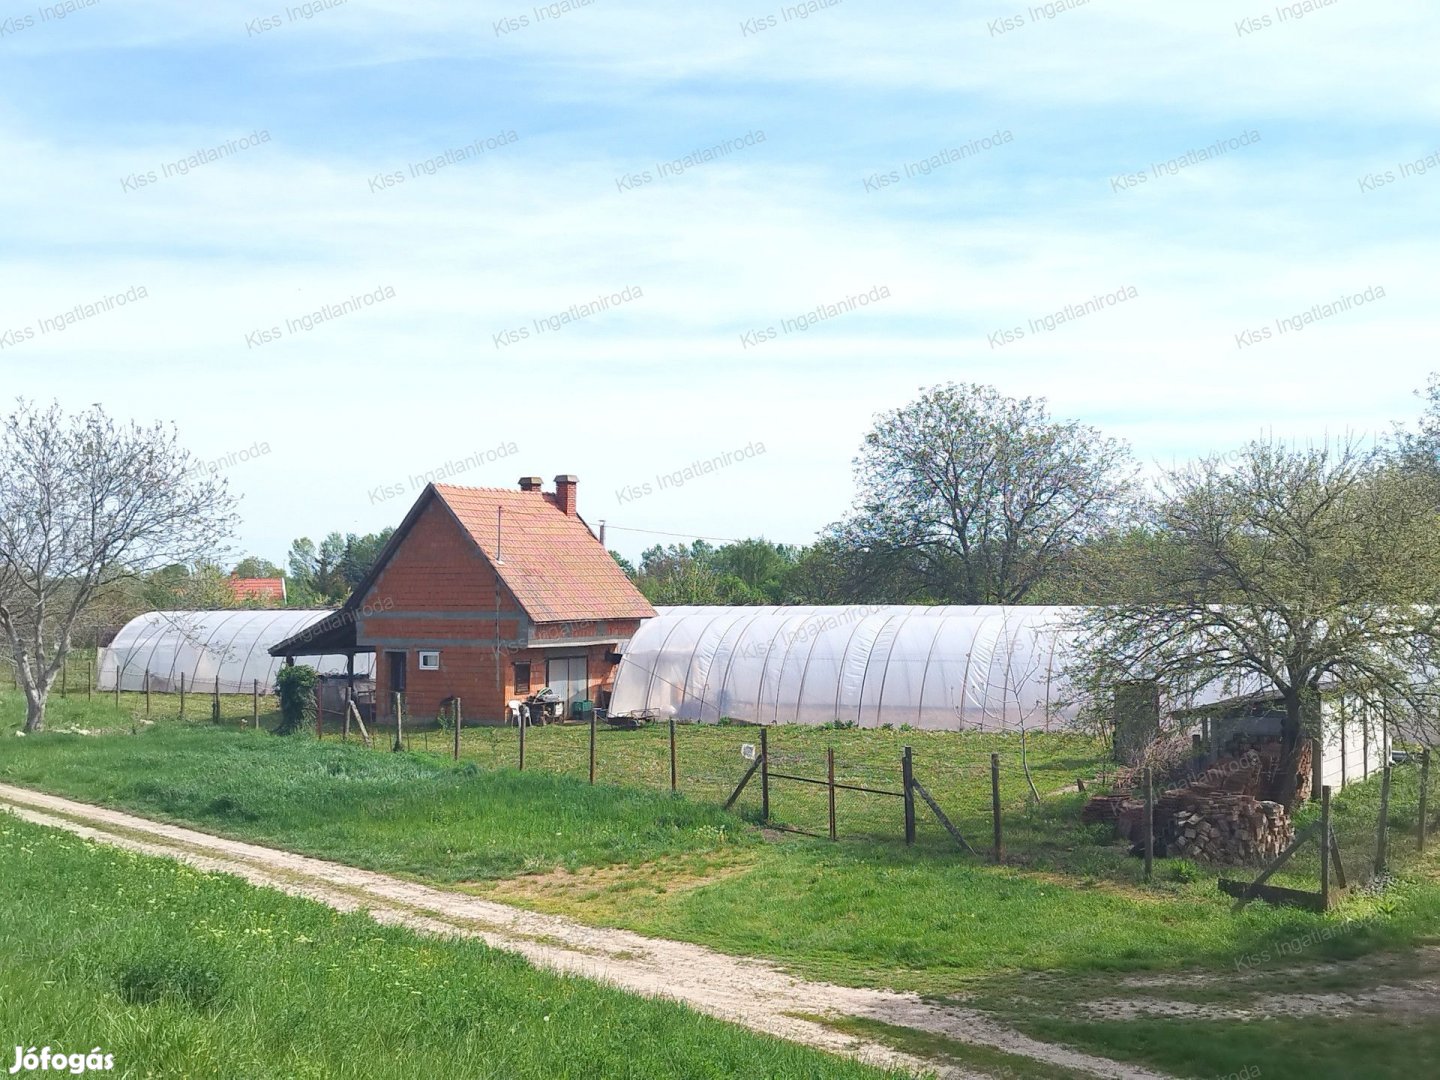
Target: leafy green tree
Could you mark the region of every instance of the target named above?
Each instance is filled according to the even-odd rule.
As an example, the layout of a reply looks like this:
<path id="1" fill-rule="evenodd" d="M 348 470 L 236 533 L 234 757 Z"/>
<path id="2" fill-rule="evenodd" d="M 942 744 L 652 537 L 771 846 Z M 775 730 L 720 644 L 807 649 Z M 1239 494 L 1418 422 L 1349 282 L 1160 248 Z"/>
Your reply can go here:
<path id="1" fill-rule="evenodd" d="M 1440 708 L 1440 691 L 1426 677 L 1440 653 L 1436 583 L 1440 581 L 1440 521 L 1423 480 L 1395 465 L 1387 447 L 1366 447 L 1353 438 L 1331 446 L 1297 447 L 1273 440 L 1251 442 L 1236 455 L 1214 456 L 1170 472 L 1145 510 L 1144 531 L 1114 551 L 1105 584 L 1117 594 L 1113 603 L 1089 609 L 1079 623 L 1080 645 L 1068 676 L 1082 690 L 1093 716 L 1105 717 L 1120 683 L 1154 679 L 1178 706 L 1203 693 L 1224 696 L 1263 692 L 1283 704 L 1281 799 L 1293 806 L 1303 741 L 1319 730 L 1320 694 L 1334 687 L 1414 731 L 1432 731 Z"/>
<path id="2" fill-rule="evenodd" d="M 338 532 L 331 532 L 317 545 L 308 537 L 299 538 L 292 543 L 287 559 L 289 583 L 294 594 L 292 601 L 299 606 L 338 604 L 348 596 L 349 586 L 342 572 L 342 564 L 346 550 L 345 538 Z"/>
<path id="3" fill-rule="evenodd" d="M 1121 520 L 1133 499 L 1135 468 L 1125 445 L 1084 424 L 1051 419 L 1042 399 L 1005 397 L 989 386 L 949 384 L 932 387 L 910 404 L 877 417 L 855 462 L 859 494 L 853 515 L 829 530 L 826 537 L 843 555 L 841 565 L 856 600 L 884 597 L 895 601 L 982 604 L 1024 603 L 1057 573 L 1076 548 Z"/>
<path id="4" fill-rule="evenodd" d="M 288 665 L 280 668 L 276 680 L 276 689 L 281 715 L 281 723 L 275 730 L 275 734 L 288 735 L 307 730 L 315 723 L 317 712 L 315 690 L 318 680 L 318 674 L 315 668 L 305 665 Z"/>
<path id="5" fill-rule="evenodd" d="M 394 532 L 394 528 L 388 527 L 378 532 L 364 535 L 347 534 L 340 564 L 341 575 L 351 590 L 359 586 L 375 563 Z"/>
<path id="6" fill-rule="evenodd" d="M 259 556 L 249 555 L 239 561 L 231 572 L 233 576 L 241 578 L 250 578 L 267 579 L 284 577 L 284 571 L 277 565 Z"/>

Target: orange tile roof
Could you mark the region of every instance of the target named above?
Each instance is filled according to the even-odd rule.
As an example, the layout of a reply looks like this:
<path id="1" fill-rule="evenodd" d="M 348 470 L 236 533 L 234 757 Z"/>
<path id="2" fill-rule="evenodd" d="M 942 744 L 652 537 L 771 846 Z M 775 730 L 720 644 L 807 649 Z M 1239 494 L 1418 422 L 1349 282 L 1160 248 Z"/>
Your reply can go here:
<path id="1" fill-rule="evenodd" d="M 226 580 L 236 599 L 244 600 L 256 597 L 284 602 L 286 598 L 284 579 L 278 578 L 238 578 L 232 577 Z"/>
<path id="2" fill-rule="evenodd" d="M 436 493 L 498 571 L 502 580 L 534 622 L 648 618 L 657 614 L 581 519 L 563 514 L 548 493 L 435 484 Z M 496 560 L 497 509 L 500 513 L 499 556 Z"/>

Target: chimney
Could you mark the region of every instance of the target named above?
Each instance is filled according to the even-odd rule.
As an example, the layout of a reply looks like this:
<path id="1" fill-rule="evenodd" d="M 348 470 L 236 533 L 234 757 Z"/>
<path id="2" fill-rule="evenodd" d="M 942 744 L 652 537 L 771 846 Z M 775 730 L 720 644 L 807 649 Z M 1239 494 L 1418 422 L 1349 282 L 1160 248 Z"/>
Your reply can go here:
<path id="1" fill-rule="evenodd" d="M 518 482 L 521 491 L 526 492 L 537 492 L 541 490 L 542 486 L 542 478 L 537 476 L 530 476 L 526 477 L 521 477 Z"/>
<path id="2" fill-rule="evenodd" d="M 562 474 L 555 477 L 556 490 L 555 497 L 556 505 L 568 516 L 577 516 L 577 500 L 576 495 L 578 479 L 575 475 Z"/>

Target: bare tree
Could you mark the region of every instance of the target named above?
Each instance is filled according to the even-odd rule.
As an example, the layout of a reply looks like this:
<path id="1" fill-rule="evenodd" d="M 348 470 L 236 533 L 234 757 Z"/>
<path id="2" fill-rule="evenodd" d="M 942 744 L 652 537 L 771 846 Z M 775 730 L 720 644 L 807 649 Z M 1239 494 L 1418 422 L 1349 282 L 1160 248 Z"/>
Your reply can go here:
<path id="1" fill-rule="evenodd" d="M 98 405 L 76 415 L 66 415 L 56 403 L 42 410 L 22 399 L 0 429 L 0 632 L 8 642 L 17 680 L 27 699 L 25 731 L 42 731 L 48 695 L 72 647 L 73 635 L 89 603 L 116 583 L 171 563 L 195 561 L 214 550 L 234 525 L 233 502 L 224 485 L 179 445 L 173 427 L 121 423 L 109 418 Z"/>
<path id="2" fill-rule="evenodd" d="M 1430 676 L 1440 639 L 1435 602 L 1440 578 L 1440 525 L 1421 478 L 1395 465 L 1383 449 L 1350 438 L 1329 446 L 1298 448 L 1274 440 L 1252 442 L 1237 455 L 1204 459 L 1169 474 L 1148 511 L 1148 531 L 1161 542 L 1136 547 L 1146 564 L 1134 567 L 1128 598 L 1090 610 L 1079 621 L 1081 639 L 1067 673 L 1097 713 L 1108 709 L 1117 685 L 1128 680 L 1156 680 L 1174 704 L 1254 693 L 1270 694 L 1283 703 L 1281 801 L 1293 807 L 1303 740 L 1319 732 L 1321 692 L 1337 689 L 1410 724 L 1432 725 L 1440 697 Z M 1125 567 L 1115 565 L 1111 594 L 1126 593 Z"/>
<path id="3" fill-rule="evenodd" d="M 1129 508 L 1135 471 L 1127 446 L 1085 425 L 1051 419 L 1041 398 L 1008 399 L 989 386 L 950 384 L 932 387 L 914 402 L 878 417 L 855 463 L 860 496 L 852 518 L 830 529 L 830 538 L 851 554 L 849 573 L 859 593 L 883 593 L 917 602 L 996 604 L 1032 602 L 1046 588 L 1055 586 L 1075 548 L 1114 524 L 1119 513 Z"/>

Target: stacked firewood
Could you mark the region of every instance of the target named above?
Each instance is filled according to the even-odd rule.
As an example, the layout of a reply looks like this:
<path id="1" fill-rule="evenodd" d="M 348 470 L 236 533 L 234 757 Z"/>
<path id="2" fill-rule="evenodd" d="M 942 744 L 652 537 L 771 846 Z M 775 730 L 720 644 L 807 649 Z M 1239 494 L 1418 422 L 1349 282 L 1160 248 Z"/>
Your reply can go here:
<path id="1" fill-rule="evenodd" d="M 1086 824 L 1103 823 L 1113 824 L 1118 821 L 1125 803 L 1134 799 L 1128 792 L 1119 794 L 1097 794 L 1086 802 L 1081 812 L 1081 821 Z"/>
<path id="2" fill-rule="evenodd" d="M 1222 790 L 1192 787 L 1167 792 L 1156 801 L 1156 833 L 1162 837 L 1167 854 L 1218 864 L 1257 862 L 1276 856 L 1294 840 L 1294 827 L 1282 804 Z"/>
<path id="3" fill-rule="evenodd" d="M 1179 856 L 1217 864 L 1253 863 L 1278 855 L 1293 839 L 1294 827 L 1283 805 L 1265 797 L 1275 791 L 1280 749 L 1276 740 L 1260 738 L 1236 739 L 1235 753 L 1225 755 L 1188 783 L 1157 792 L 1153 830 L 1154 853 L 1159 857 Z M 1133 785 L 1118 786 L 1113 794 L 1092 796 L 1081 811 L 1082 822 L 1115 823 L 1117 834 L 1138 851 L 1144 843 L 1144 794 Z"/>
<path id="4" fill-rule="evenodd" d="M 1254 788 L 1241 788 L 1225 785 L 1230 790 L 1243 790 L 1262 798 L 1272 798 L 1279 793 L 1281 787 L 1279 773 L 1282 754 L 1280 738 L 1252 733 L 1236 733 L 1227 740 L 1222 756 L 1211 771 L 1229 761 L 1252 760 L 1258 762 L 1258 773 Z M 1301 742 L 1297 766 L 1297 800 L 1303 802 L 1309 800 L 1312 784 L 1312 768 L 1311 745 L 1308 740 Z"/>

